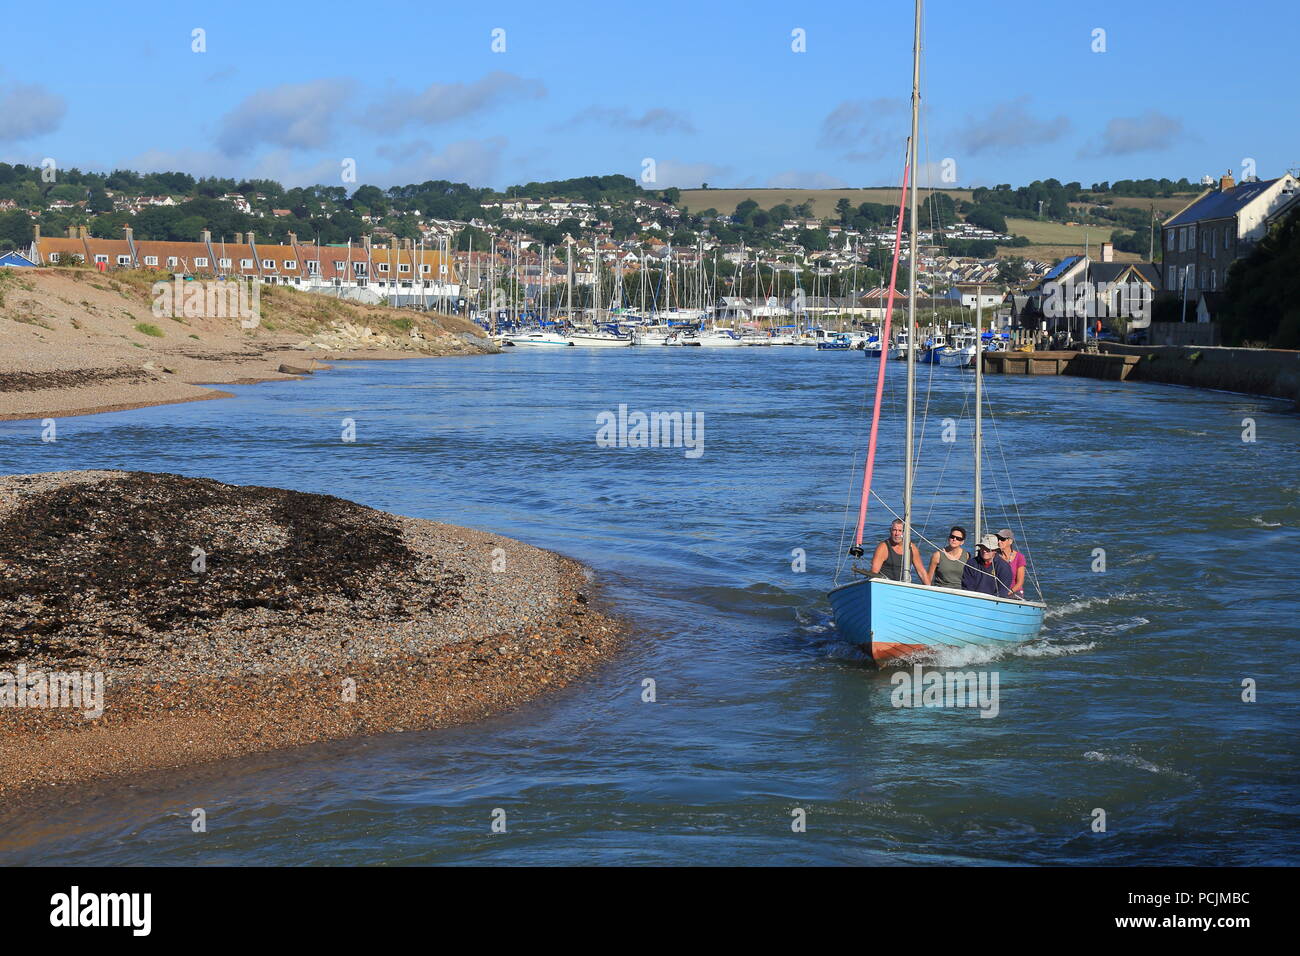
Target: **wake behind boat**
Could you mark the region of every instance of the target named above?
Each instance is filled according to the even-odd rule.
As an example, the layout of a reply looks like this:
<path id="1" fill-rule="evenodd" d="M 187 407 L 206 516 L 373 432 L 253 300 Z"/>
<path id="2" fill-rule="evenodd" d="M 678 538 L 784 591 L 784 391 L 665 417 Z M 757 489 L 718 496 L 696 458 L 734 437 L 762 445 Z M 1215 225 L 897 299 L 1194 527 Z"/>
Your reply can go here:
<path id="1" fill-rule="evenodd" d="M 907 362 L 907 393 L 905 429 L 904 496 L 902 517 L 902 548 L 898 566 L 899 581 L 873 575 L 872 569 L 859 567 L 855 560 L 864 556 L 863 535 L 870 493 L 888 352 L 882 350 L 876 383 L 875 400 L 854 545 L 850 550 L 852 574 L 870 576 L 833 589 L 828 594 L 837 627 L 846 640 L 866 648 L 876 663 L 945 651 L 987 650 L 1010 646 L 1036 638 L 1042 626 L 1046 604 L 974 591 L 912 583 L 913 547 L 913 513 L 915 392 L 917 349 L 911 346 L 916 340 L 916 269 L 909 269 L 908 323 L 898 339 Z M 880 341 L 888 343 L 897 276 L 905 205 L 910 198 L 909 263 L 918 262 L 917 171 L 920 82 L 921 0 L 916 0 L 915 11 L 911 129 L 897 224 L 887 306 Z M 974 541 L 981 541 L 983 510 L 981 487 L 982 433 L 981 429 L 982 363 L 976 356 Z M 981 332 L 982 312 L 977 293 L 976 342 Z M 978 573 L 991 574 L 977 567 Z"/>

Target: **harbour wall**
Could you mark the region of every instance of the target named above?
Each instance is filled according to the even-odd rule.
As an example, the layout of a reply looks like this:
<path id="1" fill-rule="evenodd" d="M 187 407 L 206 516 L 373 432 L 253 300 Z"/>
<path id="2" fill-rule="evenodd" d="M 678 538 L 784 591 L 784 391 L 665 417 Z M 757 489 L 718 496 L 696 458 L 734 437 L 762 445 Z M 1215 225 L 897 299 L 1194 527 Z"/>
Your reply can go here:
<path id="1" fill-rule="evenodd" d="M 1300 351 L 1271 349 L 1252 349 L 1202 346 L 1139 346 L 1105 343 L 1100 347 L 1108 355 L 1137 356 L 1139 360 L 1126 378 L 1137 381 L 1149 381 L 1270 396 L 1291 400 L 1300 411 Z"/>

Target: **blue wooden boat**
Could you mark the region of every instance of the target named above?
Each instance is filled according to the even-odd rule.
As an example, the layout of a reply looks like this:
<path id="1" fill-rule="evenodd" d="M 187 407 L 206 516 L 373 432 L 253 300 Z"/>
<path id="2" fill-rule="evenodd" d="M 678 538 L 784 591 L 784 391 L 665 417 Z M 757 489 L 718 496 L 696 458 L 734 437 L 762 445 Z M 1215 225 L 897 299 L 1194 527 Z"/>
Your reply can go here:
<path id="1" fill-rule="evenodd" d="M 838 630 L 847 641 L 864 647 L 878 664 L 942 650 L 999 649 L 1034 639 L 1042 627 L 1046 604 L 996 597 L 984 594 L 878 578 L 858 581 L 832 590 L 829 594 Z"/>
<path id="2" fill-rule="evenodd" d="M 871 576 L 832 589 L 828 594 L 837 628 L 846 640 L 867 649 L 876 663 L 948 650 L 994 650 L 1034 639 L 1042 628 L 1046 607 L 1044 603 L 925 584 L 928 574 L 913 560 L 913 509 L 916 364 L 938 359 L 947 348 L 937 340 L 924 358 L 913 347 L 904 348 L 908 383 L 905 415 L 903 507 L 895 522 L 901 526 L 901 581 L 875 576 L 884 565 L 861 567 L 856 562 L 866 556 L 864 528 L 869 503 L 887 363 L 882 359 L 875 385 L 875 400 L 862 483 L 856 532 L 849 553 L 853 561 L 851 574 Z M 905 203 L 910 197 L 910 262 L 918 262 L 917 154 L 920 90 L 921 2 L 915 4 L 911 133 L 897 223 L 889 299 L 881 337 L 885 337 L 890 326 Z M 982 362 L 975 365 L 973 541 L 980 541 L 984 515 L 982 495 Z M 915 343 L 917 280 L 915 269 L 909 270 L 907 323 L 898 341 Z M 977 288 L 976 337 L 982 333 L 981 290 Z M 921 575 L 921 583 L 913 583 L 911 575 L 915 563 Z"/>

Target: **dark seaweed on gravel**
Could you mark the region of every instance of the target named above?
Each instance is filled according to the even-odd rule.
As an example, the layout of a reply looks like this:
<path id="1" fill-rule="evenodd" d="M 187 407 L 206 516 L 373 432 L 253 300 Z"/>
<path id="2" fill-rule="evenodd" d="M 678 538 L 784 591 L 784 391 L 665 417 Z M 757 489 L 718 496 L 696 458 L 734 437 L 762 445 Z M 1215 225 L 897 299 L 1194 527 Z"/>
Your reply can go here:
<path id="1" fill-rule="evenodd" d="M 0 392 L 34 391 L 48 389 L 84 387 L 106 382 L 123 383 L 134 383 L 151 381 L 153 376 L 142 368 L 128 367 L 117 368 L 79 369 L 22 372 L 18 371 L 0 373 Z"/>
<path id="2" fill-rule="evenodd" d="M 324 611 L 350 620 L 403 619 L 456 604 L 465 579 L 404 545 L 401 529 L 391 516 L 335 497 L 161 474 L 127 473 L 27 494 L 0 521 L 0 666 L 37 654 L 66 659 L 81 656 L 87 645 L 103 637 L 141 637 L 199 633 L 219 619 L 227 627 L 297 624 Z M 206 551 L 204 572 L 192 570 L 195 546 Z"/>

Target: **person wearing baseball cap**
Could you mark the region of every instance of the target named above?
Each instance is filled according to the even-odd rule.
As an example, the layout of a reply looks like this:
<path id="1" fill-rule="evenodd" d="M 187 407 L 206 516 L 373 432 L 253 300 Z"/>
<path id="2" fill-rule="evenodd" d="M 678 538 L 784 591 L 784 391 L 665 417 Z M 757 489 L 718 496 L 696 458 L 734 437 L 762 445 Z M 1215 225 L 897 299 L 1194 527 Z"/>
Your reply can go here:
<path id="1" fill-rule="evenodd" d="M 962 589 L 1002 597 L 1010 597 L 1013 578 L 1010 566 L 999 556 L 997 535 L 987 534 L 979 539 L 975 549 L 975 559 L 967 563 L 962 579 Z"/>
<path id="2" fill-rule="evenodd" d="M 1003 560 L 1007 562 L 1012 571 L 1013 579 L 1011 590 L 1011 596 L 1023 601 L 1027 562 L 1025 555 L 1014 548 L 1015 539 L 1012 531 L 1007 527 L 996 532 L 996 539 L 998 543 L 999 553 Z"/>

